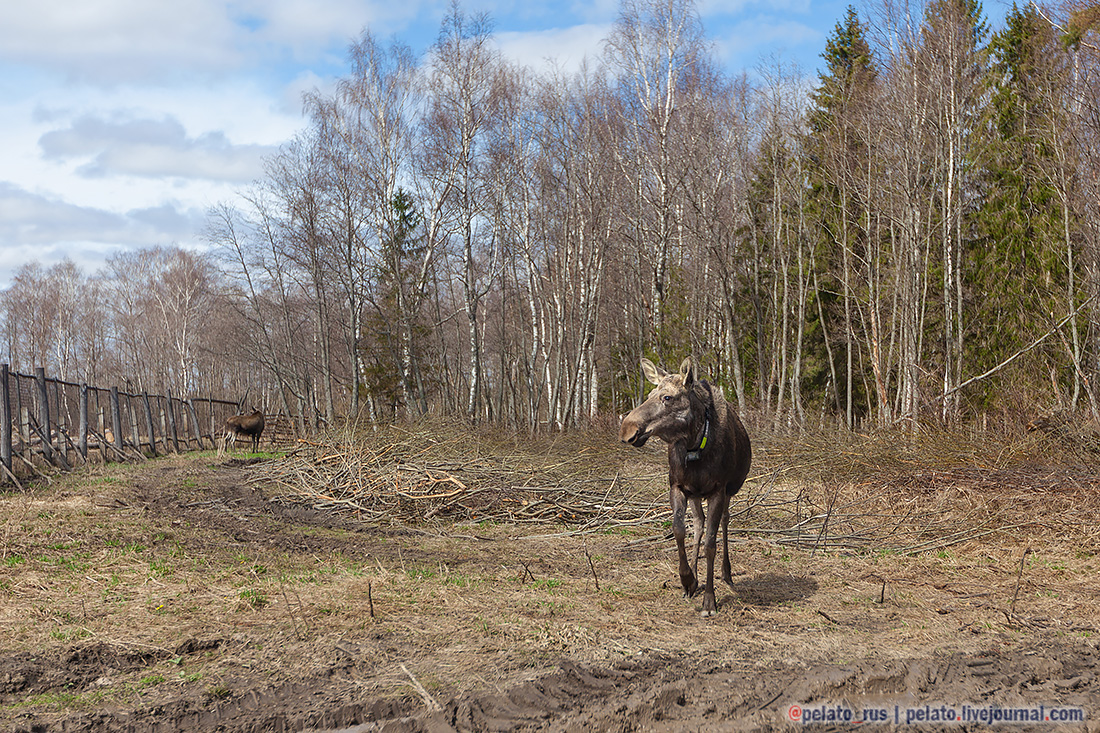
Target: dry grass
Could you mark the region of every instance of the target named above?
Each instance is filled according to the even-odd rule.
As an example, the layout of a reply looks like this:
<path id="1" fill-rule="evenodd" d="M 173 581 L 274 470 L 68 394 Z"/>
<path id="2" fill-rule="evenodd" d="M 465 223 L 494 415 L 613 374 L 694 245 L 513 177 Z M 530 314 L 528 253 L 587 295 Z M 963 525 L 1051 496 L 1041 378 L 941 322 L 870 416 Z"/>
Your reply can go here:
<path id="1" fill-rule="evenodd" d="M 1088 441 L 1030 431 L 1000 435 L 950 432 L 926 429 L 915 435 L 881 433 L 871 436 L 829 434 L 773 440 L 766 444 L 768 466 L 759 477 L 767 494 L 785 497 L 772 503 L 783 505 L 769 514 L 771 524 L 763 528 L 783 542 L 905 552 L 929 551 L 986 538 L 1024 538 L 1037 542 L 1073 542 L 1094 547 L 1100 535 L 1096 524 L 1087 518 L 1100 512 L 1100 477 L 1093 461 L 1081 459 Z M 1088 426 L 1076 432 L 1087 437 Z"/>
<path id="2" fill-rule="evenodd" d="M 1097 472 L 1076 462 L 1044 462 L 1042 448 L 950 439 L 901 447 L 888 439 L 757 438 L 754 475 L 733 505 L 735 587 L 719 589 L 719 617 L 705 622 L 677 588 L 673 543 L 667 539 L 667 482 L 661 446 L 641 451 L 614 445 L 605 434 L 527 437 L 408 425 L 326 440 L 245 468 L 214 463 L 212 454 L 171 457 L 74 476 L 35 491 L 0 496 L 0 648 L 7 654 L 98 646 L 155 652 L 148 665 L 110 674 L 94 692 L 69 701 L 34 699 L 0 712 L 0 724 L 20 711 L 89 709 L 104 705 L 153 705 L 191 691 L 206 697 L 269 686 L 355 662 L 357 696 L 446 699 L 465 690 L 501 688 L 552 668 L 560 658 L 596 662 L 657 654 L 798 664 L 805 660 L 844 662 L 869 655 L 902 659 L 945 649 L 974 649 L 1046 633 L 1094 636 L 1100 612 L 1097 578 Z M 287 503 L 321 507 L 320 515 L 367 520 L 344 528 L 246 503 L 247 487 L 229 494 L 226 482 L 244 480 Z M 202 653 L 182 653 L 198 639 L 218 644 Z"/>

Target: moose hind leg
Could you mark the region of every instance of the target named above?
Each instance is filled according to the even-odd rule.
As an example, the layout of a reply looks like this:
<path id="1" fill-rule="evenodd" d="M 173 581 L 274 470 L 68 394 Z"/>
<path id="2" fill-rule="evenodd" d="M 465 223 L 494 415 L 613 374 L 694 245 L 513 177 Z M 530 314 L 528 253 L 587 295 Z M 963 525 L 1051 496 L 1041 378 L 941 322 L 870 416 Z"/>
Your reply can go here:
<path id="1" fill-rule="evenodd" d="M 670 502 L 672 510 L 672 520 L 673 532 L 677 545 L 679 565 L 679 573 L 685 597 L 690 597 L 694 595 L 698 588 L 696 576 L 688 562 L 685 545 L 686 541 L 686 528 L 685 523 L 686 501 L 684 494 L 677 487 L 672 487 L 670 491 Z"/>
<path id="2" fill-rule="evenodd" d="M 717 535 L 724 516 L 728 510 L 728 498 L 724 492 L 718 492 L 708 500 L 707 512 L 705 553 L 707 561 L 707 573 L 702 612 L 702 617 L 710 617 L 716 615 L 717 609 L 714 581 L 714 567 L 717 551 Z"/>
<path id="3" fill-rule="evenodd" d="M 732 588 L 733 586 L 732 571 L 729 554 L 728 535 L 728 528 L 730 516 L 729 511 L 729 501 L 740 489 L 743 483 L 743 478 L 737 482 L 727 483 L 725 494 L 725 509 L 722 519 L 723 541 L 723 581 Z"/>
<path id="4" fill-rule="evenodd" d="M 733 587 L 732 570 L 729 553 L 728 536 L 729 515 L 728 500 L 727 498 L 727 507 L 723 514 L 722 525 L 723 559 L 722 569 L 723 573 L 722 580 L 732 588 Z"/>

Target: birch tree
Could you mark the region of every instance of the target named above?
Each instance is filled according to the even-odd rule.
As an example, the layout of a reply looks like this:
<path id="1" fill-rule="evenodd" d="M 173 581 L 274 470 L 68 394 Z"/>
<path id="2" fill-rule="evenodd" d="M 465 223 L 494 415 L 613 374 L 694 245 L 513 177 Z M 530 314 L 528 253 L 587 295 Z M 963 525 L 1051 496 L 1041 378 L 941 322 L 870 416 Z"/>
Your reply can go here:
<path id="1" fill-rule="evenodd" d="M 987 30 L 977 0 L 935 0 L 926 9 L 922 37 L 921 60 L 930 93 L 930 123 L 935 133 L 935 186 L 938 191 L 938 235 L 941 253 L 942 345 L 941 418 L 956 419 L 959 411 L 958 393 L 953 389 L 963 378 L 963 255 L 967 217 L 967 193 L 973 191 L 972 171 L 978 156 L 977 146 L 984 71 L 982 47 Z"/>
<path id="2" fill-rule="evenodd" d="M 498 267 L 496 243 L 488 221 L 483 189 L 484 145 L 496 102 L 497 83 L 502 66 L 498 51 L 491 44 L 491 28 L 487 16 L 468 17 L 456 2 L 452 2 L 430 56 L 427 84 L 431 92 L 420 140 L 424 147 L 423 163 L 419 172 L 434 181 L 436 202 L 447 209 L 447 221 L 457 241 L 460 261 L 459 282 L 466 319 L 468 356 L 466 414 L 476 420 L 483 405 L 483 372 L 481 322 L 482 299 L 489 290 Z"/>
<path id="3" fill-rule="evenodd" d="M 606 42 L 606 60 L 615 75 L 625 137 L 617 152 L 617 160 L 624 179 L 629 182 L 633 202 L 629 210 L 631 219 L 622 229 L 645 258 L 645 266 L 651 274 L 647 297 L 650 338 L 654 340 L 663 327 L 663 306 L 668 287 L 670 254 L 677 225 L 678 196 L 682 195 L 683 159 L 676 152 L 676 117 L 680 91 L 685 75 L 689 75 L 704 52 L 704 35 L 693 0 L 623 0 L 618 18 Z"/>

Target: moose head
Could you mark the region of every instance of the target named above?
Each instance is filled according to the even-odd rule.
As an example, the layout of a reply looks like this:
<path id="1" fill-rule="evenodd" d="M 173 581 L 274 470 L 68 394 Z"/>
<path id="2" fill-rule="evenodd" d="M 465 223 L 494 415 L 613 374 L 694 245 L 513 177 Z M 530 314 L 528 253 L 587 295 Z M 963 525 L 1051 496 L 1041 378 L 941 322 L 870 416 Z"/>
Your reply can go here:
<path id="1" fill-rule="evenodd" d="M 682 362 L 679 373 L 668 373 L 644 357 L 641 361 L 643 372 L 648 381 L 655 385 L 644 402 L 624 417 L 620 429 L 620 440 L 636 447 L 642 447 L 650 437 L 656 436 L 668 443 L 673 443 L 679 437 L 703 429 L 703 421 L 699 418 L 706 412 L 707 391 L 704 385 L 697 380 L 693 360 L 689 357 Z"/>

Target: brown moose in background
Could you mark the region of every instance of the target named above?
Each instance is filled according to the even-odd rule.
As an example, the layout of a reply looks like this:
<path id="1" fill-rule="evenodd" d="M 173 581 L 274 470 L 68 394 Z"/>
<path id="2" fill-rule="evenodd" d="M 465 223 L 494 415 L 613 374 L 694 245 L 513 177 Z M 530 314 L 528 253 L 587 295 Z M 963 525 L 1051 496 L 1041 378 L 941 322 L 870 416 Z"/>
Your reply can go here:
<path id="1" fill-rule="evenodd" d="M 229 450 L 233 445 L 238 437 L 250 437 L 252 444 L 252 452 L 258 452 L 260 436 L 262 435 L 265 425 L 263 413 L 259 410 L 255 410 L 250 414 L 242 414 L 231 416 L 226 422 L 225 450 Z"/>
<path id="2" fill-rule="evenodd" d="M 641 362 L 643 373 L 655 386 L 646 400 L 623 418 L 620 431 L 622 441 L 641 448 L 652 435 L 667 443 L 673 533 L 677 543 L 680 577 L 685 596 L 690 598 L 699 591 L 698 568 L 700 541 L 704 533 L 703 499 L 708 500 L 705 524 L 707 571 L 702 610 L 703 617 L 715 616 L 717 606 L 714 587 L 714 564 L 719 523 L 723 531 L 723 580 L 732 587 L 732 576 L 728 544 L 729 500 L 739 491 L 747 476 L 751 462 L 750 440 L 744 427 L 732 406 L 726 402 L 722 390 L 698 378 L 690 356 L 682 364 L 678 374 L 667 373 L 645 358 Z M 685 512 L 688 502 L 692 507 L 695 543 L 694 563 L 689 566 L 685 545 Z"/>

